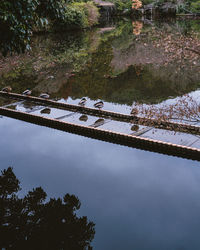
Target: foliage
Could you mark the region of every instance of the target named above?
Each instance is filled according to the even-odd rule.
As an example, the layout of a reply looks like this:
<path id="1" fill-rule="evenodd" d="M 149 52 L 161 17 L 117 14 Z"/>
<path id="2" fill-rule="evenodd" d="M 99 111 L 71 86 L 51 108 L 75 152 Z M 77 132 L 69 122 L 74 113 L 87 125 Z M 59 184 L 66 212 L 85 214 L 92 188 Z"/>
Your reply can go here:
<path id="1" fill-rule="evenodd" d="M 62 23 L 56 23 L 56 27 L 58 24 L 60 29 L 61 28 L 66 29 L 66 27 L 71 27 L 69 26 L 73 25 L 81 27 L 86 25 L 86 16 L 84 10 L 83 10 L 77 5 L 69 5 L 65 12 L 65 17 Z"/>
<path id="2" fill-rule="evenodd" d="M 25 51 L 26 49 L 30 49 L 30 42 L 31 36 L 34 30 L 37 31 L 44 30 L 50 24 L 57 30 L 59 27 L 63 29 L 69 29 L 75 26 L 76 27 L 84 28 L 89 27 L 97 23 L 99 15 L 98 9 L 92 2 L 82 3 L 78 3 L 66 4 L 66 0 L 20 0 L 16 1 L 10 0 L 6 0 L 4 1 L 0 1 L 0 51 L 3 55 L 7 55 L 9 53 L 16 52 L 20 53 Z"/>
<path id="3" fill-rule="evenodd" d="M 63 199 L 59 198 L 58 199 L 52 198 L 47 202 L 45 202 L 47 196 L 41 187 L 36 188 L 31 191 L 23 198 L 20 198 L 16 193 L 20 190 L 19 181 L 16 177 L 11 167 L 6 170 L 3 170 L 0 179 L 0 233 L 1 235 L 0 248 L 11 249 L 61 249 L 82 250 L 89 246 L 95 234 L 94 223 L 88 221 L 86 216 L 81 217 L 77 217 L 76 210 L 80 209 L 81 204 L 77 197 L 73 195 L 66 194 Z"/>
<path id="4" fill-rule="evenodd" d="M 100 16 L 98 9 L 91 0 L 90 2 L 88 2 L 85 4 L 82 3 L 82 8 L 84 8 L 87 16 L 88 27 L 90 27 L 98 23 L 98 20 Z"/>
<path id="5" fill-rule="evenodd" d="M 67 91 L 58 88 L 66 82 L 72 71 L 78 72 L 82 70 L 90 59 L 92 54 L 97 48 L 100 41 L 100 35 L 94 30 L 88 30 L 84 32 L 78 32 L 56 33 L 57 34 L 52 33 L 47 35 L 34 36 L 32 40 L 32 52 L 0 59 L 0 89 L 7 85 L 12 86 L 13 91 L 17 93 L 22 93 L 25 89 L 29 88 L 33 90 L 33 94 L 37 95 L 41 92 L 48 91 L 52 94 L 57 92 L 59 90 L 61 95 L 67 95 Z M 55 76 L 54 80 L 49 80 L 48 77 L 52 75 Z"/>
<path id="6" fill-rule="evenodd" d="M 185 0 L 187 1 L 183 1 L 177 2 L 177 13 L 200 13 L 200 1 L 198 0 Z"/>
<path id="7" fill-rule="evenodd" d="M 184 13 L 188 11 L 193 11 L 194 13 L 199 12 L 200 12 L 200 1 L 198 0 L 188 0 L 184 1 L 176 0 L 132 0 L 132 4 L 131 4 L 131 0 L 126 1 L 124 0 L 110 0 L 110 2 L 112 2 L 115 4 L 118 11 L 123 13 L 130 13 L 125 10 L 131 10 L 131 5 L 134 10 L 140 8 L 145 5 L 151 4 L 158 7 L 162 5 L 163 3 L 167 2 L 171 2 L 176 5 L 177 13 Z"/>
<path id="8" fill-rule="evenodd" d="M 16 1 L 10 0 L 0 1 L 0 51 L 5 55 L 9 52 L 15 51 L 19 53 L 24 51 L 30 48 L 30 40 L 34 27 L 45 27 L 48 23 L 48 18 L 54 21 L 56 19 L 63 19 L 65 10 L 64 0 L 20 0 Z"/>
<path id="9" fill-rule="evenodd" d="M 198 13 L 196 12 L 200 13 L 200 1 L 195 1 L 191 3 L 191 11 L 193 11 L 194 13 Z"/>
<path id="10" fill-rule="evenodd" d="M 86 68 L 76 76 L 71 85 L 72 86 L 71 94 L 73 97 L 80 98 L 84 96 L 88 96 L 92 99 L 100 98 L 107 101 L 121 103 L 131 105 L 133 101 L 149 103 L 157 103 L 168 98 L 170 96 L 176 97 L 182 94 L 187 93 L 198 88 L 199 78 L 198 63 L 199 55 L 188 49 L 183 49 L 190 44 L 190 49 L 199 49 L 195 47 L 200 43 L 195 33 L 191 32 L 189 27 L 187 31 L 187 35 L 183 32 L 178 22 L 169 25 L 169 23 L 158 23 L 158 27 L 155 25 L 150 27 L 146 25 L 142 28 L 142 34 L 138 35 L 139 21 L 132 23 L 126 22 L 118 23 L 117 27 L 109 32 L 104 33 L 103 39 L 104 43 L 99 46 L 98 51 L 93 55 Z"/>
<path id="11" fill-rule="evenodd" d="M 112 1 L 115 5 L 119 13 L 120 12 L 127 14 L 130 13 L 131 9 L 136 9 L 140 8 L 144 5 L 157 2 L 158 1 L 152 0 L 127 0 L 129 1 L 125 0 L 110 0 L 111 3 Z"/>
<path id="12" fill-rule="evenodd" d="M 32 32 L 32 27 L 37 21 L 37 16 L 35 12 L 38 5 L 37 0 L 30 1 L 17 1 L 8 0 L 0 2 L 0 47 L 1 51 L 4 55 L 13 50 L 17 51 L 19 53 L 25 50 L 28 46 L 30 42 L 30 36 Z"/>
<path id="13" fill-rule="evenodd" d="M 130 0 L 126 1 L 128 0 L 111 0 L 110 2 L 114 3 L 118 12 L 121 12 L 126 11 L 124 12 L 129 13 L 132 7 L 132 1 Z M 129 12 L 126 12 L 127 11 Z"/>
<path id="14" fill-rule="evenodd" d="M 68 4 L 77 3 L 81 3 L 85 2 L 85 3 L 91 0 L 68 0 L 67 3 Z"/>
<path id="15" fill-rule="evenodd" d="M 70 27 L 85 28 L 90 27 L 98 22 L 99 13 L 97 8 L 94 4 L 93 2 L 89 2 L 85 3 L 83 2 L 79 3 L 78 1 L 67 6 L 64 16 L 64 19 L 61 21 L 60 19 L 55 25 L 56 28 L 66 29 Z"/>
<path id="16" fill-rule="evenodd" d="M 142 0 L 142 4 L 145 5 L 150 4 L 156 1 L 152 0 Z"/>
<path id="17" fill-rule="evenodd" d="M 67 97 L 80 98 L 86 95 L 92 99 L 96 99 L 100 98 L 107 101 L 131 105 L 133 101 L 149 103 L 157 103 L 168 98 L 169 96 L 176 97 L 194 90 L 199 87 L 199 70 L 198 72 L 199 55 L 188 49 L 181 48 L 190 45 L 190 49 L 198 50 L 199 39 L 196 38 L 196 33 L 192 32 L 191 28 L 196 24 L 198 28 L 198 22 L 191 21 L 177 21 L 173 23 L 153 23 L 153 25 L 144 25 L 139 36 L 134 34 L 139 32 L 138 28 L 143 23 L 138 21 L 133 22 L 123 21 L 118 22 L 115 29 L 112 29 L 103 33 L 101 29 L 73 33 L 41 35 L 33 38 L 34 43 L 31 53 L 18 56 L 18 64 L 12 60 L 9 64 L 7 57 L 4 64 L 0 62 L 2 76 L 0 79 L 1 88 L 8 85 L 12 86 L 14 92 L 20 93 L 27 88 L 33 89 L 34 95 L 38 95 L 42 91 L 46 91 L 50 92 L 52 97 Z M 6 69 L 6 62 L 13 70 Z M 48 76 L 54 76 L 54 79 L 49 80 Z M 72 78 L 69 73 L 76 73 Z"/>
<path id="18" fill-rule="evenodd" d="M 37 7 L 36 12 L 38 16 L 44 18 L 48 18 L 51 20 L 60 20 L 64 19 L 64 16 L 66 8 L 65 1 L 67 0 L 38 0 L 40 1 Z"/>

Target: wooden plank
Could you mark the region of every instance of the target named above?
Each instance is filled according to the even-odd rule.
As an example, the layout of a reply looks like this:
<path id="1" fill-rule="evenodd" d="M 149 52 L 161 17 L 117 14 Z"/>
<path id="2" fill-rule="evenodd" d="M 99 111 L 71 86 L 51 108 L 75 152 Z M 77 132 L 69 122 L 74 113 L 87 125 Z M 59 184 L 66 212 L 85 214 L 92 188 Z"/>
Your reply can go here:
<path id="1" fill-rule="evenodd" d="M 53 119 L 61 120 L 64 119 L 68 117 L 70 117 L 77 113 L 78 112 L 74 112 L 66 115 L 64 115 Z"/>
<path id="2" fill-rule="evenodd" d="M 6 108 L 12 106 L 14 106 L 24 103 L 24 101 L 20 101 L 16 102 L 10 103 L 9 104 L 1 106 L 2 108 Z"/>
<path id="3" fill-rule="evenodd" d="M 103 117 L 112 118 L 112 120 L 121 121 L 137 124 L 145 126 L 149 126 L 161 129 L 169 130 L 173 131 L 173 130 L 186 133 L 196 134 L 200 135 L 200 126 L 190 125 L 186 124 L 167 121 L 159 121 L 155 119 L 148 118 L 135 116 L 128 114 L 124 114 L 105 110 L 101 110 L 88 107 L 83 107 L 78 105 L 74 105 L 70 104 L 57 102 L 58 101 L 48 100 L 32 96 L 26 96 L 14 93 L 8 93 L 1 91 L 0 92 L 0 96 L 7 97 L 7 98 L 25 100 L 38 104 L 55 108 L 74 112 L 78 112 L 99 117 Z"/>
<path id="4" fill-rule="evenodd" d="M 199 137 L 198 139 L 195 140 L 191 143 L 186 146 L 189 146 L 190 147 L 195 143 L 199 141 L 200 141 Z"/>
<path id="5" fill-rule="evenodd" d="M 122 145 L 146 150 L 150 151 L 157 152 L 169 155 L 173 155 L 181 157 L 200 161 L 200 149 L 184 146 L 174 144 L 165 142 L 158 140 L 151 139 L 138 136 L 124 134 L 98 128 L 94 128 L 82 125 L 75 124 L 67 122 L 59 121 L 58 120 L 27 113 L 9 109 L 5 108 L 0 108 L 0 115 L 10 117 L 16 119 L 43 126 L 80 135 L 104 141 Z"/>
<path id="6" fill-rule="evenodd" d="M 130 135 L 139 136 L 140 136 L 153 129 L 152 127 L 145 127 L 147 128 L 143 128 L 140 130 L 130 134 Z"/>

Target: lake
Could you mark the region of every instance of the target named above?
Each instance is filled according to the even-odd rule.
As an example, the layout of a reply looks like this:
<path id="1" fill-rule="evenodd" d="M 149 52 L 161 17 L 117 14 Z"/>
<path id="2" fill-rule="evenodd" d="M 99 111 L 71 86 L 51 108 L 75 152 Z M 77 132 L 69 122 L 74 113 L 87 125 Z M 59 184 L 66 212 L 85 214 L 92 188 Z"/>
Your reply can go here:
<path id="1" fill-rule="evenodd" d="M 200 165 L 198 161 L 193 161 L 135 149 L 104 142 L 27 123 L 9 118 L 1 117 L 0 124 L 1 149 L 0 156 L 2 169 L 12 166 L 16 175 L 21 182 L 22 188 L 20 195 L 26 194 L 29 190 L 40 185 L 47 193 L 49 197 L 62 197 L 65 193 L 76 194 L 82 203 L 79 215 L 85 215 L 96 224 L 96 232 L 92 245 L 97 250 L 131 249 L 142 250 L 199 250 L 200 242 L 199 236 L 200 224 Z M 0 86 L 11 85 L 14 92 L 20 93 L 27 88 L 33 89 L 33 94 L 38 95 L 42 92 L 48 92 L 52 99 L 65 101 L 76 105 L 83 96 L 87 97 L 89 107 L 97 100 L 103 100 L 107 109 L 126 113 L 130 112 L 132 104 L 136 102 L 147 104 L 158 104 L 169 101 L 188 93 L 198 93 L 200 82 L 199 57 L 191 51 L 184 51 L 177 47 L 181 40 L 184 44 L 190 41 L 190 45 L 199 39 L 200 33 L 200 21 L 180 20 L 165 22 L 119 20 L 106 26 L 79 33 L 72 33 L 60 35 L 41 35 L 33 38 L 33 50 L 28 54 L 7 58 L 3 65 L 0 75 Z"/>

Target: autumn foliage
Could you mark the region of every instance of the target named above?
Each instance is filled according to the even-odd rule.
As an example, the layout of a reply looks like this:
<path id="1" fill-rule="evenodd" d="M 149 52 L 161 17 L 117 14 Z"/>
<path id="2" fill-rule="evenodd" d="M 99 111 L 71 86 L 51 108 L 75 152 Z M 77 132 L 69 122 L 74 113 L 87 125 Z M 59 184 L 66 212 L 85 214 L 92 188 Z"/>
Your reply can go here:
<path id="1" fill-rule="evenodd" d="M 139 0 L 132 0 L 132 9 L 138 9 L 142 7 L 142 2 Z"/>
<path id="2" fill-rule="evenodd" d="M 138 35 L 141 33 L 143 27 L 143 23 L 139 21 L 134 21 L 132 22 L 133 30 L 133 34 Z"/>

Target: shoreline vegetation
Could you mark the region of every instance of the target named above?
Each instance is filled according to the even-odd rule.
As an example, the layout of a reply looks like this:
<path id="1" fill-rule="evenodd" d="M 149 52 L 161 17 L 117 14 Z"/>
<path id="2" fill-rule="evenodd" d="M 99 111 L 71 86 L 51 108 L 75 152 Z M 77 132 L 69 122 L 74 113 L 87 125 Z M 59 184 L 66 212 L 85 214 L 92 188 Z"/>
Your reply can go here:
<path id="1" fill-rule="evenodd" d="M 92 1 L 82 0 L 73 0 L 69 1 L 65 0 L 44 0 L 46 1 L 36 0 L 26 1 L 22 0 L 16 1 L 6 0 L 0 3 L 0 53 L 5 56 L 14 52 L 21 53 L 30 49 L 31 39 L 33 33 L 46 32 L 60 32 L 72 30 L 81 30 L 90 28 L 93 26 L 97 25 L 102 15 L 107 16 L 128 16 L 136 18 L 141 17 L 159 18 L 179 15 L 184 16 L 196 16 L 200 15 L 200 1 L 196 0 L 191 1 L 175 0 L 170 1 L 160 0 L 111 0 L 108 2 L 97 0 Z"/>
<path id="2" fill-rule="evenodd" d="M 99 19 L 99 12 L 97 7 L 93 1 L 70 1 L 70 4 L 65 0 L 29 0 L 25 1 L 23 0 L 15 1 L 7 0 L 0 3 L 0 53 L 4 56 L 14 53 L 22 53 L 30 49 L 31 39 L 34 33 L 47 32 L 61 32 L 71 30 L 80 29 L 78 30 L 89 28 L 97 24 Z"/>
<path id="3" fill-rule="evenodd" d="M 198 116 L 200 108 L 195 98 L 188 96 L 183 96 L 199 88 L 199 73 L 200 35 L 199 20 L 187 20 L 188 13 L 184 13 L 185 8 L 176 8 L 176 2 L 164 2 L 156 7 L 154 3 L 137 0 L 123 2 L 123 6 L 119 0 L 112 0 L 114 3 L 100 1 L 96 2 L 75 2 L 67 3 L 62 0 L 58 1 L 46 0 L 47 5 L 35 5 L 31 12 L 30 5 L 26 13 L 27 6 L 16 6 L 10 9 L 0 2 L 0 7 L 5 7 L 4 19 L 0 21 L 0 30 L 3 34 L 0 38 L 0 46 L 2 57 L 0 54 L 0 87 L 11 86 L 14 92 L 21 93 L 28 87 L 37 95 L 48 92 L 52 98 L 79 99 L 86 96 L 92 100 L 102 99 L 106 102 L 116 103 L 131 106 L 146 117 L 153 117 L 159 120 L 173 119 L 199 121 Z M 89 29 L 100 22 L 100 14 L 104 15 L 106 26 Z M 171 98 L 177 99 L 175 106 L 159 106 Z M 106 8 L 111 9 L 111 15 L 119 16 L 114 22 Z M 34 37 L 34 32 L 44 33 Z M 187 105 L 188 103 L 193 104 L 193 109 Z M 185 102 L 179 101 L 182 95 Z M 77 30 L 70 34 L 70 29 Z M 35 1 L 29 1 L 29 5 Z"/>

